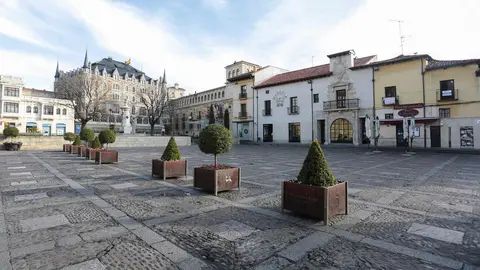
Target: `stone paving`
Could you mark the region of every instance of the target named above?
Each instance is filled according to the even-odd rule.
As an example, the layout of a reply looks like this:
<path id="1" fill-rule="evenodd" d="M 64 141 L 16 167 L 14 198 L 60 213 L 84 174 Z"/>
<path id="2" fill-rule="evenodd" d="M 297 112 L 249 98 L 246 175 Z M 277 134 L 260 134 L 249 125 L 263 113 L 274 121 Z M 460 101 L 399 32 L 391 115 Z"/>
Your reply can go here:
<path id="1" fill-rule="evenodd" d="M 120 163 L 111 165 L 100 165 L 66 153 L 51 151 L 0 152 L 0 269 L 277 269 L 475 269 L 480 267 L 480 155 L 421 153 L 409 157 L 397 152 L 367 153 L 367 149 L 325 149 L 329 164 L 337 179 L 349 181 L 349 215 L 334 217 L 326 227 L 321 222 L 295 216 L 289 212 L 282 213 L 280 207 L 280 182 L 296 177 L 307 152 L 305 147 L 240 146 L 235 146 L 230 154 L 218 157 L 220 162 L 241 167 L 242 186 L 240 190 L 219 193 L 217 197 L 192 189 L 192 176 L 194 166 L 213 163 L 213 158 L 201 153 L 196 146 L 181 148 L 181 153 L 189 162 L 189 177 L 164 181 L 151 178 L 151 159 L 161 157 L 162 148 L 120 149 Z"/>

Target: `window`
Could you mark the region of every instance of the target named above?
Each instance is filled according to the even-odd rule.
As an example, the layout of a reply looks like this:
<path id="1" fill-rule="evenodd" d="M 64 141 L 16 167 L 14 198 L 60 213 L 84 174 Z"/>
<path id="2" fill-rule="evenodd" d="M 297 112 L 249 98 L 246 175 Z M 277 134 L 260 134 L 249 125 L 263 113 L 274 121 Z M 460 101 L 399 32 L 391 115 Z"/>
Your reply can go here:
<path id="1" fill-rule="evenodd" d="M 32 109 L 31 106 L 27 106 L 26 111 L 27 113 L 31 113 Z"/>
<path id="2" fill-rule="evenodd" d="M 132 98 L 133 103 L 134 102 L 136 102 L 136 99 L 134 95 Z"/>
<path id="3" fill-rule="evenodd" d="M 120 88 L 118 84 L 114 84 L 113 86 L 113 90 L 119 90 Z"/>
<path id="4" fill-rule="evenodd" d="M 228 74 L 228 78 L 232 77 L 231 76 L 231 72 L 229 70 Z"/>
<path id="5" fill-rule="evenodd" d="M 67 109 L 63 109 L 62 111 L 62 115 L 67 115 Z"/>
<path id="6" fill-rule="evenodd" d="M 222 98 L 226 97 L 225 96 L 225 92 L 223 90 L 222 92 Z"/>
<path id="7" fill-rule="evenodd" d="M 394 117 L 393 113 L 386 113 L 385 115 L 385 119 L 394 119 Z"/>
<path id="8" fill-rule="evenodd" d="M 455 100 L 455 93 L 454 84 L 454 80 L 443 80 L 445 81 L 440 81 L 440 100 Z"/>
<path id="9" fill-rule="evenodd" d="M 34 106 L 33 111 L 34 113 L 38 113 L 38 107 L 36 106 Z"/>
<path id="10" fill-rule="evenodd" d="M 385 87 L 385 97 L 396 97 L 397 93 L 396 95 L 396 86 L 388 86 L 390 87 Z"/>
<path id="11" fill-rule="evenodd" d="M 337 108 L 346 108 L 346 90 L 344 89 L 340 90 L 337 90 L 336 93 L 336 102 Z"/>
<path id="12" fill-rule="evenodd" d="M 296 122 L 298 123 L 290 123 L 288 124 L 289 130 L 289 142 L 299 142 L 301 141 L 300 136 L 300 123 Z"/>
<path id="13" fill-rule="evenodd" d="M 19 111 L 19 105 L 18 103 L 6 102 L 4 104 L 4 112 L 9 113 L 18 113 Z"/>
<path id="14" fill-rule="evenodd" d="M 247 98 L 247 87 L 246 85 L 242 85 L 241 88 L 240 97 L 238 98 Z"/>
<path id="15" fill-rule="evenodd" d="M 314 94 L 313 97 L 313 102 L 315 103 L 319 103 L 319 94 Z"/>
<path id="16" fill-rule="evenodd" d="M 113 100 L 119 100 L 120 99 L 120 95 L 118 94 L 113 94 Z"/>
<path id="17" fill-rule="evenodd" d="M 45 105 L 43 108 L 43 114 L 46 115 L 51 115 L 55 114 L 52 112 L 54 112 L 54 108 L 53 106 Z"/>
<path id="18" fill-rule="evenodd" d="M 61 109 L 59 108 L 56 109 L 56 114 L 59 115 L 61 114 Z"/>
<path id="19" fill-rule="evenodd" d="M 133 94 L 134 93 L 135 93 L 136 90 L 134 86 L 132 89 Z"/>
<path id="20" fill-rule="evenodd" d="M 290 100 L 290 114 L 298 114 L 299 109 L 298 106 L 298 98 L 296 97 L 291 97 Z"/>
<path id="21" fill-rule="evenodd" d="M 214 96 L 215 100 L 217 97 L 217 93 L 215 93 Z"/>
<path id="22" fill-rule="evenodd" d="M 352 143 L 353 141 L 353 129 L 351 123 L 347 120 L 343 118 L 339 118 L 334 121 L 331 126 L 330 131 L 330 139 L 332 143 Z"/>
<path id="23" fill-rule="evenodd" d="M 202 116 L 201 111 L 199 111 L 198 114 L 198 118 L 200 121 L 201 118 L 201 114 Z"/>
<path id="24" fill-rule="evenodd" d="M 239 117 L 247 117 L 247 109 L 246 104 L 241 104 L 241 108 Z"/>
<path id="25" fill-rule="evenodd" d="M 264 115 L 266 116 L 270 116 L 271 114 L 271 101 L 269 100 L 265 100 L 264 103 Z"/>
<path id="26" fill-rule="evenodd" d="M 440 108 L 439 110 L 439 114 L 440 118 L 450 118 L 450 108 Z"/>
<path id="27" fill-rule="evenodd" d="M 145 107 L 141 107 L 140 110 L 140 115 L 146 115 L 147 113 L 146 112 L 146 108 Z"/>
<path id="28" fill-rule="evenodd" d="M 19 90 L 18 88 L 8 87 L 3 88 L 5 89 L 5 96 L 18 97 L 19 97 Z"/>
<path id="29" fill-rule="evenodd" d="M 133 105 L 131 111 L 132 115 L 135 115 L 136 111 L 135 105 L 134 107 Z"/>
<path id="30" fill-rule="evenodd" d="M 120 108 L 118 104 L 113 104 L 112 109 L 111 109 L 113 113 L 118 113 L 120 112 Z M 115 121 L 110 121 L 113 122 Z"/>
<path id="31" fill-rule="evenodd" d="M 239 69 L 237 69 L 236 72 L 236 76 L 240 75 L 239 74 Z"/>

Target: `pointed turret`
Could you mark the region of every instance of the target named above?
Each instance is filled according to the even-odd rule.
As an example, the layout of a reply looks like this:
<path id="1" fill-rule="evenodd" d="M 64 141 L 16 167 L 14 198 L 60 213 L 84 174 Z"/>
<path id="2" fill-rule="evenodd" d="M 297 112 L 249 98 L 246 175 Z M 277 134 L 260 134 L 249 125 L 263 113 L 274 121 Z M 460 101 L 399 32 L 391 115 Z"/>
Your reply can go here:
<path id="1" fill-rule="evenodd" d="M 59 63 L 57 59 L 57 63 L 56 70 L 54 78 L 57 79 L 60 77 L 59 67 Z"/>
<path id="2" fill-rule="evenodd" d="M 164 72 L 162 80 L 162 84 L 166 84 L 167 83 L 166 80 L 166 73 L 164 68 Z"/>
<path id="3" fill-rule="evenodd" d="M 83 68 L 87 68 L 89 67 L 88 64 L 88 52 L 86 49 L 84 61 Z"/>

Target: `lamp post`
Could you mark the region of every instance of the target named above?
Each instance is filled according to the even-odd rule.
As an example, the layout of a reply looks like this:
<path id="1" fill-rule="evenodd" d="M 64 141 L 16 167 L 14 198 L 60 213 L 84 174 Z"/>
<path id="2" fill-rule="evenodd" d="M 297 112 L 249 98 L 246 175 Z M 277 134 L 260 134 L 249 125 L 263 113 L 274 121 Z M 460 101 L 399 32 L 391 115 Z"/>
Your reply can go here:
<path id="1" fill-rule="evenodd" d="M 314 140 L 314 121 L 313 104 L 313 82 L 312 80 L 308 80 L 307 83 L 310 84 L 311 98 L 311 122 L 312 120 L 311 125 L 312 123 L 311 137 L 312 143 Z"/>

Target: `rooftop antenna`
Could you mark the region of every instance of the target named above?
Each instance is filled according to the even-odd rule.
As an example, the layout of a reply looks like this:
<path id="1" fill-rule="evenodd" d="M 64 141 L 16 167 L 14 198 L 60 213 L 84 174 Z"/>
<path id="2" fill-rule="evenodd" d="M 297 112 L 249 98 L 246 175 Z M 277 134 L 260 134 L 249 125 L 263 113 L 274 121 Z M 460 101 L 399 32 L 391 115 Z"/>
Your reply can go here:
<path id="1" fill-rule="evenodd" d="M 312 56 L 312 68 L 314 65 L 314 56 Z"/>
<path id="2" fill-rule="evenodd" d="M 402 33 L 402 23 L 405 21 L 399 20 L 395 20 L 391 19 L 388 21 L 397 22 L 399 26 L 400 45 L 401 49 L 401 55 L 405 54 L 404 53 L 404 41 L 406 37 Z"/>

